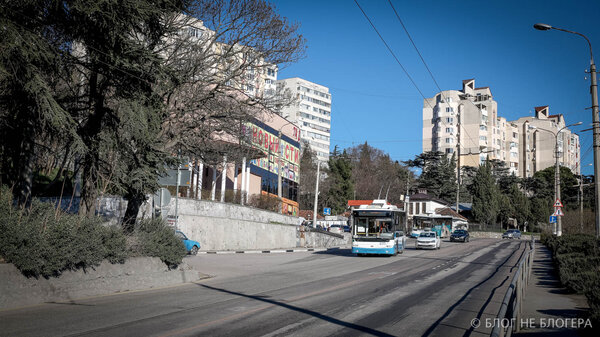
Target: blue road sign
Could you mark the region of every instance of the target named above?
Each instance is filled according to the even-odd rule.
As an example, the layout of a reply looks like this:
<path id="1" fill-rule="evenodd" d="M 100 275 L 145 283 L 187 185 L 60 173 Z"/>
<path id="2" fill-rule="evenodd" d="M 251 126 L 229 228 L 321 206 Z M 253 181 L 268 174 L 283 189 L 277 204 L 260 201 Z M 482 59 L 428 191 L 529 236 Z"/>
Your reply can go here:
<path id="1" fill-rule="evenodd" d="M 331 215 L 331 208 L 324 208 L 323 213 L 325 215 Z"/>
<path id="2" fill-rule="evenodd" d="M 556 223 L 557 221 L 557 216 L 550 216 L 549 219 L 549 223 Z"/>

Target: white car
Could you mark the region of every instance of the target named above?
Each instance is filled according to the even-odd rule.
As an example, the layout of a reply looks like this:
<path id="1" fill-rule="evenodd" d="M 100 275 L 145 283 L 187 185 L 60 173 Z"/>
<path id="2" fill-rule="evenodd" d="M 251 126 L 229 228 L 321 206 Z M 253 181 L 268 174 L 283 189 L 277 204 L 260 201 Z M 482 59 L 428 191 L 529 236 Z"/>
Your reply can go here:
<path id="1" fill-rule="evenodd" d="M 437 234 L 437 232 L 431 231 L 423 231 L 419 236 L 415 244 L 415 248 L 418 249 L 422 248 L 433 249 L 440 249 L 441 241 L 440 237 Z"/>
<path id="2" fill-rule="evenodd" d="M 423 231 L 419 229 L 415 228 L 414 228 L 411 230 L 410 237 L 414 238 L 418 238 L 419 236 Z"/>
<path id="3" fill-rule="evenodd" d="M 343 234 L 344 231 L 343 226 L 344 225 L 332 225 L 329 227 L 329 231 L 330 233 Z"/>

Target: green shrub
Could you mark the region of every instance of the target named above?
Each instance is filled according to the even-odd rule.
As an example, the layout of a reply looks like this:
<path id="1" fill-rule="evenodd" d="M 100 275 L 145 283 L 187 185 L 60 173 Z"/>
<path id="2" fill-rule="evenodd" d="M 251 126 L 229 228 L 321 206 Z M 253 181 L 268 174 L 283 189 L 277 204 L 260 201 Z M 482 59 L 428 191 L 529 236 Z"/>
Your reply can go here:
<path id="1" fill-rule="evenodd" d="M 600 255 L 599 240 L 592 236 L 581 234 L 572 234 L 559 237 L 552 235 L 546 235 L 542 234 L 542 242 L 553 252 L 553 259 L 558 269 L 561 284 L 571 291 L 585 295 L 588 301 L 590 308 L 590 317 L 594 322 L 594 324 L 600 324 Z"/>
<path id="2" fill-rule="evenodd" d="M 141 255 L 146 256 L 159 257 L 169 268 L 173 268 L 180 264 L 187 252 L 183 243 L 180 239 L 176 237 L 174 229 L 166 224 L 164 220 L 160 219 L 147 219 L 139 222 L 134 234 L 136 237 L 135 243 L 137 252 Z"/>
<path id="3" fill-rule="evenodd" d="M 111 263 L 124 263 L 126 258 L 128 257 L 126 246 L 126 238 L 122 231 L 120 227 L 116 226 L 103 226 L 101 234 L 102 238 L 102 246 L 104 249 L 104 258 L 106 259 Z"/>
<path id="4" fill-rule="evenodd" d="M 98 217 L 85 218 L 56 211 L 53 205 L 36 201 L 26 208 L 15 208 L 12 203 L 12 192 L 4 187 L 0 191 L 0 254 L 6 262 L 13 263 L 25 276 L 41 277 L 59 276 L 63 271 L 97 266 L 103 259 L 107 259 L 112 263 L 124 261 L 126 257 L 125 238 L 121 231 L 112 227 L 106 227 L 102 225 Z"/>

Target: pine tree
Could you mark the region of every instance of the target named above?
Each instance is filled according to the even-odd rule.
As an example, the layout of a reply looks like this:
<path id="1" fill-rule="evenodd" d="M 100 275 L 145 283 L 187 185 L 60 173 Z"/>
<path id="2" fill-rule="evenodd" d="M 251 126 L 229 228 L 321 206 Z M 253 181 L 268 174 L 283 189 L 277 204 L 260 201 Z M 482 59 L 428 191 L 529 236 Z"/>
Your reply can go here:
<path id="1" fill-rule="evenodd" d="M 352 167 L 346 151 L 344 150 L 341 154 L 335 155 L 331 154 L 329 161 L 329 174 L 328 178 L 330 187 L 327 196 L 327 205 L 332 208 L 332 211 L 336 214 L 342 213 L 346 209 L 347 201 L 353 198 L 354 186 L 352 179 Z"/>
<path id="2" fill-rule="evenodd" d="M 473 198 L 472 212 L 476 220 L 485 225 L 491 225 L 495 223 L 499 209 L 499 192 L 492 174 L 490 161 L 487 161 L 480 166 L 474 178 L 470 188 Z"/>

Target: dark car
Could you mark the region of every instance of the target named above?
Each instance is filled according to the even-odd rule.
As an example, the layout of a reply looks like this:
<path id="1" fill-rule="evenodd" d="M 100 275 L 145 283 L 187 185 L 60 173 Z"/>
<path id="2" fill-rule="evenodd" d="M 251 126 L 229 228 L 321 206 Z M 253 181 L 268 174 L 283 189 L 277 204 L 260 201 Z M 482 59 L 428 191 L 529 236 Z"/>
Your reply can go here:
<path id="1" fill-rule="evenodd" d="M 521 234 L 520 230 L 516 229 L 510 229 L 503 233 L 502 238 L 513 239 L 521 239 Z"/>
<path id="2" fill-rule="evenodd" d="M 344 232 L 351 232 L 351 227 L 347 225 L 345 225 L 343 226 Z"/>
<path id="3" fill-rule="evenodd" d="M 456 241 L 469 242 L 470 236 L 467 230 L 457 229 L 450 235 L 450 241 Z"/>

